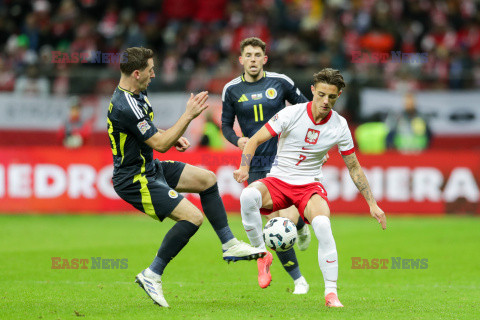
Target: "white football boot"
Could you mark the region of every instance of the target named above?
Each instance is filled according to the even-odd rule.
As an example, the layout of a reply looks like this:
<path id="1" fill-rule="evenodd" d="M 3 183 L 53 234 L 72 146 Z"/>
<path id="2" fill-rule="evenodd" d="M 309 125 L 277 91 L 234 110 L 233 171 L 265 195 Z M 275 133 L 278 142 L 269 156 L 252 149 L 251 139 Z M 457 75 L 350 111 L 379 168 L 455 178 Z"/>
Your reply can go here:
<path id="1" fill-rule="evenodd" d="M 232 261 L 245 260 L 255 260 L 262 257 L 266 255 L 266 250 L 257 248 L 250 245 L 242 241 L 236 239 L 232 239 L 233 243 L 236 243 L 227 249 L 223 251 L 223 259 L 228 262 Z"/>
<path id="2" fill-rule="evenodd" d="M 306 294 L 309 290 L 309 286 L 306 280 L 302 275 L 301 277 L 294 281 L 295 288 L 293 294 Z"/>
<path id="3" fill-rule="evenodd" d="M 141 288 L 145 290 L 145 291 L 154 302 L 155 303 L 162 307 L 170 307 L 165 299 L 163 294 L 161 278 L 154 279 L 146 276 L 144 270 L 136 276 L 136 280 L 135 281 Z"/>

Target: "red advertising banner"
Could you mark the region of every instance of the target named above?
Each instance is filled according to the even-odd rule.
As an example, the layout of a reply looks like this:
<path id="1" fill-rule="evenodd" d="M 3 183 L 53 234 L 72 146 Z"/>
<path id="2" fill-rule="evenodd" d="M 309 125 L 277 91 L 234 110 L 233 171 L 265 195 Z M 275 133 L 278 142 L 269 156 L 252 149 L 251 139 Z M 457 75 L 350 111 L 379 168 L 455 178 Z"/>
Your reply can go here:
<path id="1" fill-rule="evenodd" d="M 113 169 L 111 152 L 108 148 L 94 147 L 87 147 L 76 150 L 70 150 L 59 147 L 33 147 L 29 148 L 0 148 L 0 213 L 111 213 L 129 211 L 135 211 L 135 209 L 117 197 L 111 184 L 111 178 Z M 480 151 L 446 152 L 435 151 L 414 155 L 404 155 L 396 153 L 389 153 L 382 155 L 357 155 L 366 173 L 375 196 L 382 209 L 387 213 L 443 214 L 452 212 L 467 212 L 480 213 L 479 199 L 480 195 Z M 182 153 L 172 150 L 165 154 L 155 154 L 159 159 L 182 161 L 211 170 L 216 174 L 220 191 L 227 211 L 239 212 L 239 197 L 244 186 L 233 180 L 233 170 L 237 168 L 240 161 L 240 152 L 215 152 L 204 150 L 199 150 Z M 323 183 L 328 193 L 332 213 L 368 213 L 368 207 L 352 182 L 340 155 L 332 150 L 330 159 L 323 169 L 324 177 Z M 188 199 L 200 206 L 199 195 L 188 195 Z"/>

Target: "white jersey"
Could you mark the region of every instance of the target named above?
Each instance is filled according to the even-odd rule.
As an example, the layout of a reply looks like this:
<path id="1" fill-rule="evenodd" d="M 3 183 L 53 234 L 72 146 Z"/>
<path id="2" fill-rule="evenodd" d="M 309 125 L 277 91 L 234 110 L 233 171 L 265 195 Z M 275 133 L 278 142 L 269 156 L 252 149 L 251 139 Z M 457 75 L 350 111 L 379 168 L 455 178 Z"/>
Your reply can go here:
<path id="1" fill-rule="evenodd" d="M 346 119 L 333 110 L 319 123 L 315 123 L 312 112 L 312 102 L 308 102 L 288 107 L 279 112 L 265 124 L 266 127 L 272 135 L 279 135 L 277 154 L 277 159 L 270 172 L 267 176 L 274 177 L 291 184 L 298 185 L 310 183 L 318 181 L 323 177 L 321 169 L 322 165 L 322 160 L 330 149 L 335 145 L 338 145 L 339 152 L 343 155 L 348 155 L 354 152 L 354 147 L 353 140 Z"/>

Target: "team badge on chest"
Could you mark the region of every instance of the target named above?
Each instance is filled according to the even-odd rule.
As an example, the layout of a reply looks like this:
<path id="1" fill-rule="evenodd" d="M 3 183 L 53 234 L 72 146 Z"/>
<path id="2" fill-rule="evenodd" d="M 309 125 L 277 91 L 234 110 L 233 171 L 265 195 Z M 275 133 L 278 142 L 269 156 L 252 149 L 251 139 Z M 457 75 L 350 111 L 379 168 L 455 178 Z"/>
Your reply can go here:
<path id="1" fill-rule="evenodd" d="M 311 144 L 316 144 L 320 133 L 320 131 L 312 129 L 308 129 L 307 133 L 305 137 L 305 142 Z"/>
<path id="2" fill-rule="evenodd" d="M 268 88 L 266 91 L 266 97 L 269 99 L 275 99 L 277 96 L 277 91 L 273 88 Z"/>

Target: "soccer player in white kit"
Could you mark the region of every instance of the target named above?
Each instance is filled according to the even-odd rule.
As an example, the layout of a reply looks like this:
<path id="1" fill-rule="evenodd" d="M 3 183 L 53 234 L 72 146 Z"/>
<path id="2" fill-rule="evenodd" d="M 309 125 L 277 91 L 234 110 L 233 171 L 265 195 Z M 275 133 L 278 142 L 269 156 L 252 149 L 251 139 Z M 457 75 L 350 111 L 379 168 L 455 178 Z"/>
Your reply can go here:
<path id="1" fill-rule="evenodd" d="M 260 213 L 265 214 L 295 205 L 303 219 L 312 226 L 319 242 L 318 259 L 325 283 L 325 295 L 326 307 L 343 307 L 337 296 L 338 256 L 329 220 L 330 212 L 326 190 L 320 182 L 322 176 L 321 169 L 326 154 L 333 146 L 337 145 L 354 183 L 370 207 L 370 214 L 386 229 L 386 216 L 376 203 L 365 175 L 357 159 L 351 134 L 345 119 L 332 109 L 345 86 L 343 78 L 338 70 L 326 68 L 314 75 L 314 83 L 311 87 L 313 98 L 311 102 L 298 104 L 284 109 L 271 118 L 248 142 L 243 150 L 241 167 L 234 171 L 234 177 L 240 184 L 247 180 L 249 170 L 248 155 L 253 155 L 258 146 L 278 134 L 277 165 L 273 166 L 266 178 L 256 181 L 243 190 L 240 198 L 242 221 L 250 241 L 253 246 L 265 249 L 262 233 L 262 222 Z"/>

